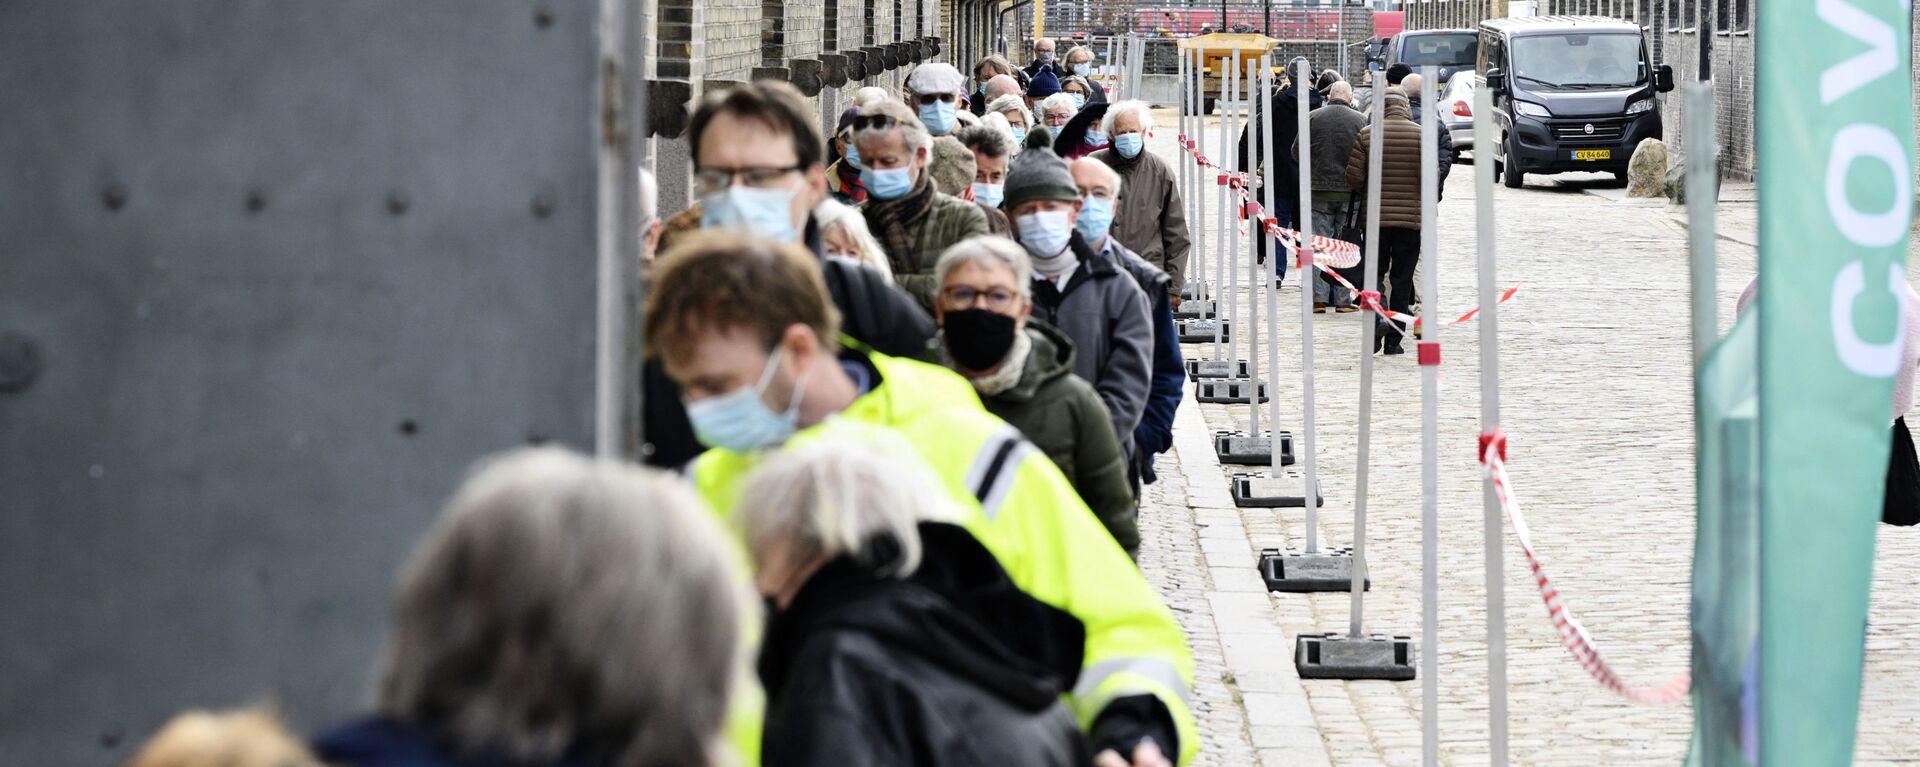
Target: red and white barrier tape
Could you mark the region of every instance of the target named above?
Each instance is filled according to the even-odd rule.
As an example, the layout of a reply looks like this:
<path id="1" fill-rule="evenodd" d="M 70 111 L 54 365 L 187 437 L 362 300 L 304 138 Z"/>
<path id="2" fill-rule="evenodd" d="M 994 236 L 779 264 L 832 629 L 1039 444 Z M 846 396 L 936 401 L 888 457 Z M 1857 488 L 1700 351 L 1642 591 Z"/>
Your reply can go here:
<path id="1" fill-rule="evenodd" d="M 1597 683 L 1631 702 L 1649 705 L 1669 705 L 1686 698 L 1690 687 L 1690 672 L 1683 672 L 1658 687 L 1632 687 L 1625 682 L 1603 657 L 1584 627 L 1573 614 L 1549 579 L 1531 541 L 1530 533 L 1506 472 L 1506 435 L 1497 429 L 1493 434 L 1483 434 L 1480 439 L 1480 459 L 1486 475 L 1493 483 L 1498 500 L 1513 526 L 1548 614 L 1565 647 Z"/>

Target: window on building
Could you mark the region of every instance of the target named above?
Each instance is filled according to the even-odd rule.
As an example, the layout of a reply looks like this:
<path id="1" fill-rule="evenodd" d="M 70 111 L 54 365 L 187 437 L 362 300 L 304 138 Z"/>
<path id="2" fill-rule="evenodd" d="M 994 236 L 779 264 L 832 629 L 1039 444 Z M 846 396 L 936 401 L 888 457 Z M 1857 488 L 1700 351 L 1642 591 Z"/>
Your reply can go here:
<path id="1" fill-rule="evenodd" d="M 1720 33 L 1730 32 L 1732 28 L 1731 9 L 1733 4 L 1732 0 L 1714 0 L 1713 16 L 1713 31 Z"/>
<path id="2" fill-rule="evenodd" d="M 863 45 L 871 46 L 876 44 L 877 20 L 877 0 L 864 0 L 865 15 L 864 20 L 864 40 Z"/>
<path id="3" fill-rule="evenodd" d="M 785 27 L 784 18 L 785 4 L 779 0 L 762 0 L 762 17 L 760 33 L 761 43 L 761 63 L 765 66 L 781 66 L 785 60 L 784 31 Z"/>
<path id="4" fill-rule="evenodd" d="M 904 39 L 903 33 L 904 15 L 904 6 L 902 0 L 894 0 L 893 5 L 893 41 L 897 42 Z"/>
<path id="5" fill-rule="evenodd" d="M 1733 30 L 1737 33 L 1749 33 L 1751 29 L 1751 15 L 1753 0 L 1730 0 L 1733 4 Z"/>

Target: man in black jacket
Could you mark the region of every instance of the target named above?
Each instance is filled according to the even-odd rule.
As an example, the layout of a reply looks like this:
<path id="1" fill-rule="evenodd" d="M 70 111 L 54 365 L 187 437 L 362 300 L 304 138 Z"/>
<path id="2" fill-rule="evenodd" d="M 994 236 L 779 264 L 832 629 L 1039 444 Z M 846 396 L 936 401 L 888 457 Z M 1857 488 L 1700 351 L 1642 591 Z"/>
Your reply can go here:
<path id="1" fill-rule="evenodd" d="M 781 241 L 801 242 L 818 256 L 824 252 L 810 211 L 826 194 L 824 143 L 816 120 L 800 93 L 787 84 L 766 80 L 707 93 L 694 112 L 688 133 L 701 209 L 701 226 L 746 232 Z M 912 297 L 890 285 L 882 275 L 868 268 L 821 258 L 821 267 L 829 293 L 842 318 L 843 333 L 887 355 L 925 358 L 935 329 L 931 320 Z M 673 467 L 683 465 L 704 450 L 694 437 L 678 392 L 656 362 L 648 362 L 643 374 L 643 459 L 650 465 Z"/>
<path id="2" fill-rule="evenodd" d="M 1262 122 L 1264 109 L 1271 108 L 1274 114 L 1273 139 L 1276 147 L 1291 148 L 1298 137 L 1298 95 L 1293 81 L 1289 79 L 1283 87 L 1272 92 L 1265 108 L 1256 98 L 1239 142 L 1238 158 L 1240 170 L 1254 174 L 1255 185 L 1265 184 L 1264 163 L 1270 160 L 1278 163 L 1273 176 L 1275 185 L 1273 215 L 1283 227 L 1297 229 L 1301 210 L 1298 195 L 1298 162 L 1293 153 L 1285 149 L 1269 154 L 1263 143 Z M 1324 98 L 1306 82 L 1309 112 L 1324 105 Z M 1254 237 L 1257 258 L 1265 263 L 1269 248 L 1268 237 Z M 1273 266 L 1276 275 L 1284 272 L 1284 258 Z"/>

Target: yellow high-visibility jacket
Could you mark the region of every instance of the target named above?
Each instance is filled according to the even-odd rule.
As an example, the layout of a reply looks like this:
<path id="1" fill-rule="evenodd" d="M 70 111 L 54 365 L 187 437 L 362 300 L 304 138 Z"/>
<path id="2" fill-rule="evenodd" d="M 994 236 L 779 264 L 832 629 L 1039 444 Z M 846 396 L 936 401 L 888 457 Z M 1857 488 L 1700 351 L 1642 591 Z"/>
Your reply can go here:
<path id="1" fill-rule="evenodd" d="M 856 439 L 874 426 L 889 427 L 882 444 L 909 444 L 940 479 L 962 516 L 959 521 L 995 555 L 1013 582 L 1028 594 L 1079 619 L 1086 631 L 1082 670 L 1068 698 L 1082 729 L 1088 729 L 1111 700 L 1150 693 L 1170 712 L 1179 742 L 1178 763 L 1187 764 L 1198 751 L 1199 737 L 1191 708 L 1194 662 L 1182 632 L 1156 592 L 1051 461 L 1009 425 L 985 411 L 969 382 L 943 367 L 887 356 L 858 347 L 883 379 L 836 418 L 796 433 L 789 446 L 828 436 Z M 693 462 L 690 473 L 697 490 L 718 513 L 730 518 L 746 475 L 758 464 L 759 456 L 712 448 Z M 742 757 L 757 758 L 757 731 Z"/>

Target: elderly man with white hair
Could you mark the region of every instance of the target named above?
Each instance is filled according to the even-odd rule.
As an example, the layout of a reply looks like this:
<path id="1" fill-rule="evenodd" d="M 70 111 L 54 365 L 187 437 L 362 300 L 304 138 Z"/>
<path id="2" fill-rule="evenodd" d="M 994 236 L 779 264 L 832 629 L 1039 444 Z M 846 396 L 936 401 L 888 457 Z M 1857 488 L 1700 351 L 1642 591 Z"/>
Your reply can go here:
<path id="1" fill-rule="evenodd" d="M 1144 150 L 1144 140 L 1153 127 L 1151 111 L 1145 101 L 1129 100 L 1112 104 L 1105 113 L 1104 128 L 1113 146 L 1090 155 L 1114 170 L 1123 181 L 1116 203 L 1111 236 L 1169 276 L 1170 303 L 1177 308 L 1189 258 L 1190 241 L 1182 197 L 1171 168 L 1157 156 Z"/>

